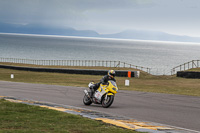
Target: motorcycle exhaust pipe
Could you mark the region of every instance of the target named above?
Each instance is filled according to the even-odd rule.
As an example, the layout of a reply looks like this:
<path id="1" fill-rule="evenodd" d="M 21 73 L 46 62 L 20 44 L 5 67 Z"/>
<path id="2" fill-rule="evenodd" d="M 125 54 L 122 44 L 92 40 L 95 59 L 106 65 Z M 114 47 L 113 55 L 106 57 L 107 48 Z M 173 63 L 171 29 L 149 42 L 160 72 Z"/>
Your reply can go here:
<path id="1" fill-rule="evenodd" d="M 87 90 L 84 90 L 85 95 L 92 101 L 92 99 L 89 94 Z"/>

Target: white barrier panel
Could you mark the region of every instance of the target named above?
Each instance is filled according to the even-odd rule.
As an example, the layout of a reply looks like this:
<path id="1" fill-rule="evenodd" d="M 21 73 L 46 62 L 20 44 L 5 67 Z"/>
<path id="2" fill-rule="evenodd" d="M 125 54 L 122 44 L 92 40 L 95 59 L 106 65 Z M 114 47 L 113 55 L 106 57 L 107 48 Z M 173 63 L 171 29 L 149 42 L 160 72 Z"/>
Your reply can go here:
<path id="1" fill-rule="evenodd" d="M 134 74 L 136 78 L 139 78 L 140 76 L 140 71 L 134 71 Z"/>

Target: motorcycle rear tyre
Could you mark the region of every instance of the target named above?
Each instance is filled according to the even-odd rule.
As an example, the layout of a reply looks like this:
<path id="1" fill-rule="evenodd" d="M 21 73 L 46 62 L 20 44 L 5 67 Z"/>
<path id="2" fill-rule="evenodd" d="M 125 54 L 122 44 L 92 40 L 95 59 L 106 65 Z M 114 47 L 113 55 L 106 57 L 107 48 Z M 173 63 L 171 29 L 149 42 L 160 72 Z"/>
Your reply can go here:
<path id="1" fill-rule="evenodd" d="M 105 101 L 105 99 L 102 100 L 102 106 L 105 108 L 107 108 L 111 106 L 114 100 L 114 96 L 112 95 L 108 95 L 107 98 L 109 98 L 108 101 Z"/>
<path id="2" fill-rule="evenodd" d="M 91 105 L 92 103 L 92 102 L 88 96 L 86 95 L 84 95 L 83 102 L 85 105 Z"/>

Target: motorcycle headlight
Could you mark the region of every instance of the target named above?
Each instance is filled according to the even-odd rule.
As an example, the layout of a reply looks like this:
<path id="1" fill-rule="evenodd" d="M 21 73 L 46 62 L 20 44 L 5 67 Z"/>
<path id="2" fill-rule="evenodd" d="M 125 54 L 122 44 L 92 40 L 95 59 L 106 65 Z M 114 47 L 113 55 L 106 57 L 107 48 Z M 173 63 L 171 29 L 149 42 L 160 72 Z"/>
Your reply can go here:
<path id="1" fill-rule="evenodd" d="M 116 88 L 111 88 L 115 91 L 116 91 Z"/>

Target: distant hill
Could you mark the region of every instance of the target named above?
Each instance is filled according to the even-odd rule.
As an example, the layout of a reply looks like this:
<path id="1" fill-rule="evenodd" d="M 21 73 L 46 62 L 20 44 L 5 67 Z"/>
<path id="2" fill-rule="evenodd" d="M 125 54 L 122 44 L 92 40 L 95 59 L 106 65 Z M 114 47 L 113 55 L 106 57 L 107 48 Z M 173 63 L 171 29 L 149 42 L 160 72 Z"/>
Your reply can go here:
<path id="1" fill-rule="evenodd" d="M 16 24 L 12 24 L 0 23 L 0 32 L 3 33 L 16 33 L 31 34 L 35 34 L 52 35 L 58 35 L 71 36 L 75 36 L 92 37 L 97 37 L 100 35 L 96 32 L 91 30 L 76 30 L 70 27 L 68 28 L 61 28 L 49 27 L 42 25 L 34 24 L 22 25 Z"/>
<path id="2" fill-rule="evenodd" d="M 101 35 L 101 37 L 108 38 L 113 38 L 130 39 L 147 40 L 151 40 L 166 41 L 170 41 L 187 42 L 200 42 L 200 36 L 199 38 L 197 37 L 182 36 L 170 34 L 164 32 L 154 31 L 137 30 L 126 30 L 128 31 L 119 32 L 121 33 L 111 34 L 107 34 Z"/>
<path id="3" fill-rule="evenodd" d="M 130 39 L 145 40 L 149 40 L 168 41 L 189 42 L 196 42 L 200 43 L 200 37 L 195 37 L 183 36 L 175 35 L 157 31 L 136 30 L 127 30 L 119 33 L 111 34 L 100 34 L 95 31 L 89 30 L 77 30 L 73 28 L 70 27 L 66 28 L 61 28 L 49 27 L 44 25 L 34 24 L 23 25 L 17 24 L 0 23 L 0 32 L 3 33 L 13 33 L 32 34 L 36 34 L 51 35 L 55 35 L 74 36 L 91 37 L 110 38 Z"/>

